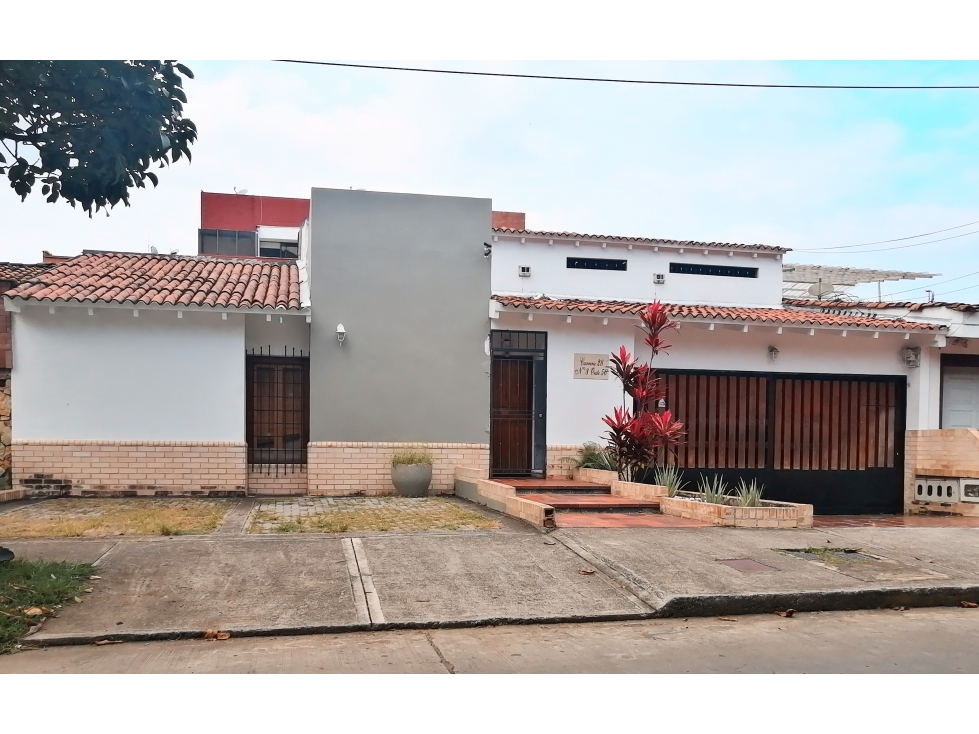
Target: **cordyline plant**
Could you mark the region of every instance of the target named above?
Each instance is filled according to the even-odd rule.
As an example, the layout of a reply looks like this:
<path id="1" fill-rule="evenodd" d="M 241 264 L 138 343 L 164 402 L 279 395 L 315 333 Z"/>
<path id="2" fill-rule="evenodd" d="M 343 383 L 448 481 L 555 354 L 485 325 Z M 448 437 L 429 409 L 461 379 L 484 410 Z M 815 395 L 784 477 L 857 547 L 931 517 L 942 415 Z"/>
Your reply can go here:
<path id="1" fill-rule="evenodd" d="M 614 409 L 612 414 L 602 418 L 609 429 L 606 434 L 609 452 L 615 459 L 620 480 L 634 481 L 648 468 L 654 466 L 658 459 L 674 449 L 683 440 L 683 424 L 673 419 L 671 411 L 656 412 L 657 402 L 665 397 L 665 390 L 650 363 L 657 354 L 670 348 L 662 337 L 664 331 L 677 328 L 676 322 L 670 319 L 664 307 L 657 301 L 647 307 L 640 315 L 645 338 L 644 343 L 652 350 L 649 362 L 641 363 L 622 346 L 617 354 L 611 354 L 611 371 L 622 384 L 623 394 L 623 407 Z M 632 411 L 626 405 L 626 397 L 632 398 Z"/>

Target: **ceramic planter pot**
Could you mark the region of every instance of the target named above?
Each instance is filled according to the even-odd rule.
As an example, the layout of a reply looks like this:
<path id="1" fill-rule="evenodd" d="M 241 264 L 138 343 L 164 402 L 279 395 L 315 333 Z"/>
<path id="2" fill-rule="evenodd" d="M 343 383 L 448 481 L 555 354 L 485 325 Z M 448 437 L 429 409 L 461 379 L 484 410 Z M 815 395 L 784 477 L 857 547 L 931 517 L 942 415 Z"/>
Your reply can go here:
<path id="1" fill-rule="evenodd" d="M 406 497 L 421 497 L 427 494 L 432 479 L 432 464 L 400 464 L 392 466 L 392 482 L 400 495 Z"/>

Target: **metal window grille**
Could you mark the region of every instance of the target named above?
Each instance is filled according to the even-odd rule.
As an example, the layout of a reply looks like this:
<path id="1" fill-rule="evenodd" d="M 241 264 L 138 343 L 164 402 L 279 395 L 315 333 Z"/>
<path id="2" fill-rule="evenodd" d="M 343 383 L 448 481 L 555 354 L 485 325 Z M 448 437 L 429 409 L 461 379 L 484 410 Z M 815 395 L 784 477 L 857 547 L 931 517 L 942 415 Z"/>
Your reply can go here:
<path id="1" fill-rule="evenodd" d="M 309 439 L 309 357 L 279 357 L 249 354 L 246 358 L 247 382 L 247 431 L 248 459 L 252 471 L 272 474 L 289 473 L 304 470 L 307 462 L 307 446 Z"/>

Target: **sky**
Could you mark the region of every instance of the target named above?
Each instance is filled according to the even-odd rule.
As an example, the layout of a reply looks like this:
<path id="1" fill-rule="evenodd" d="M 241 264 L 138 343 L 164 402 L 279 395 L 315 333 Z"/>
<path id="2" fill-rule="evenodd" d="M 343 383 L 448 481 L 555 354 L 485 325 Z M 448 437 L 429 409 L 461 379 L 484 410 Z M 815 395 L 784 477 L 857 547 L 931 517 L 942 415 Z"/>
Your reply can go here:
<path id="1" fill-rule="evenodd" d="M 200 129 L 191 164 L 181 161 L 160 173 L 159 188 L 133 192 L 130 205 L 91 217 L 63 203 L 46 204 L 38 193 L 22 203 L 11 191 L 0 195 L 0 261 L 38 262 L 42 250 L 73 255 L 85 249 L 195 253 L 201 190 L 306 198 L 313 186 L 492 198 L 494 209 L 526 212 L 528 228 L 601 234 L 766 244 L 795 248 L 786 261 L 942 273 L 935 280 L 883 284 L 883 295 L 922 300 L 928 287 L 942 300 L 979 300 L 979 223 L 929 237 L 834 252 L 805 252 L 910 236 L 979 221 L 979 91 L 784 90 L 671 87 L 465 77 L 294 65 L 274 62 L 187 62 L 197 77 L 186 84 L 187 114 Z M 406 65 L 510 72 L 654 79 L 772 83 L 913 84 L 979 83 L 979 62 L 414 62 Z"/>

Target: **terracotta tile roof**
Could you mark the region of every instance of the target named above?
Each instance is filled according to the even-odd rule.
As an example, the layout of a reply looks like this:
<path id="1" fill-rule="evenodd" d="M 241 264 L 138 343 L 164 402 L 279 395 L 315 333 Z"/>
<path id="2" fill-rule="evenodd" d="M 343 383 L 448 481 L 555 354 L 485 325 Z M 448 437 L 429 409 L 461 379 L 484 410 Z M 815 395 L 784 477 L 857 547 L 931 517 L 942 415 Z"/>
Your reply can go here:
<path id="1" fill-rule="evenodd" d="M 42 263 L 34 264 L 1 262 L 0 265 L 0 281 L 11 281 L 19 283 L 26 281 L 44 272 L 52 267 L 52 265 Z"/>
<path id="2" fill-rule="evenodd" d="M 952 310 L 969 313 L 979 311 L 979 304 L 974 304 L 954 302 L 877 302 L 867 301 L 855 302 L 833 301 L 819 301 L 803 299 L 784 299 L 784 305 L 839 310 L 865 309 L 869 310 L 888 309 L 906 309 L 912 312 L 921 312 L 929 308 L 946 308 Z"/>
<path id="3" fill-rule="evenodd" d="M 730 250 L 748 250 L 784 253 L 792 250 L 788 248 L 758 244 L 744 244 L 713 242 L 683 241 L 666 239 L 588 234 L 569 232 L 557 232 L 493 228 L 497 234 L 530 237 L 536 237 L 589 240 L 597 240 L 609 242 L 617 242 L 693 248 L 710 248 Z"/>
<path id="4" fill-rule="evenodd" d="M 768 323 L 807 327 L 863 328 L 870 329 L 917 331 L 938 331 L 946 327 L 939 324 L 911 322 L 896 318 L 876 318 L 858 315 L 825 313 L 817 311 L 794 308 L 736 307 L 697 305 L 681 305 L 665 304 L 673 318 L 685 319 L 726 320 L 742 322 Z M 589 313 L 638 314 L 648 304 L 637 302 L 550 298 L 494 295 L 493 300 L 507 306 L 519 308 L 570 311 Z"/>
<path id="5" fill-rule="evenodd" d="M 188 305 L 234 308 L 301 309 L 298 266 L 292 262 L 197 257 L 118 254 L 84 254 L 57 265 L 37 275 L 34 279 L 7 292 L 6 296 L 43 301 L 65 301 L 161 305 Z"/>

